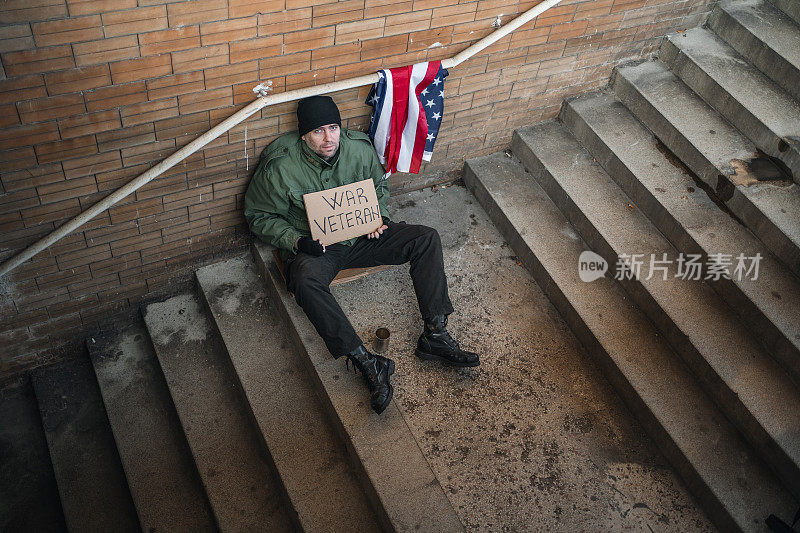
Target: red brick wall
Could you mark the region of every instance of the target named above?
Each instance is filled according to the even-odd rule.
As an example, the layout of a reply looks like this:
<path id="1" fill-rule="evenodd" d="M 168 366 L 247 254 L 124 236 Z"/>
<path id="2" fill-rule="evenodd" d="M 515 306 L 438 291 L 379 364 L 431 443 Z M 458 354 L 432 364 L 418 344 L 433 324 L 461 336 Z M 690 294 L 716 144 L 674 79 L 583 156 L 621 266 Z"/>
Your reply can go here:
<path id="1" fill-rule="evenodd" d="M 538 2 L 513 0 L 195 0 L 3 0 L 0 11 L 0 259 L 7 258 L 167 156 L 254 99 L 252 86 L 270 79 L 276 92 L 362 75 L 379 69 L 450 57 L 493 30 L 493 21 L 506 22 Z M 260 150 L 277 135 L 295 128 L 294 102 L 265 109 L 82 228 L 0 279 L 0 356 L 5 361 L 30 361 L 34 352 L 60 345 L 97 327 L 98 320 L 130 307 L 210 255 L 241 248 L 249 238 L 241 213 L 242 198 Z M 454 177 L 464 158 L 505 148 L 515 127 L 555 116 L 563 97 L 604 86 L 615 64 L 647 55 L 658 46 L 658 37 L 671 29 L 693 26 L 702 20 L 713 0 L 567 0 L 451 71 L 446 83 L 445 117 L 432 161 L 421 176 L 397 175 L 391 179 L 395 192 Z M 335 94 L 347 127 L 364 129 L 369 120 L 365 87 Z"/>

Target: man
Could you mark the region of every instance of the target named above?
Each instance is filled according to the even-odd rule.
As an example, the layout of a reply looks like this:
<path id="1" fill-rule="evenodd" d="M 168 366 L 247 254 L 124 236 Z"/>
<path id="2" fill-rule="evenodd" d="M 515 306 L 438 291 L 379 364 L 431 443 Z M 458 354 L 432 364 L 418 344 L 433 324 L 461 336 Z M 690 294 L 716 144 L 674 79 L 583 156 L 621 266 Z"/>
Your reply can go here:
<path id="1" fill-rule="evenodd" d="M 245 216 L 252 232 L 281 250 L 286 260 L 287 285 L 335 358 L 346 356 L 363 375 L 371 394 L 371 406 L 375 412 L 382 413 L 394 396 L 390 378 L 395 369 L 395 361 L 368 351 L 329 290 L 329 285 L 339 271 L 348 268 L 410 263 L 410 272 L 424 324 L 415 353 L 420 358 L 460 367 L 470 367 L 479 365 L 479 355 L 462 350 L 446 330 L 447 316 L 454 311 L 448 295 L 440 238 L 436 230 L 425 226 L 390 222 L 386 206 L 389 193 L 382 167 L 368 136 L 360 132 L 342 129 L 338 107 L 329 96 L 315 96 L 301 100 L 297 107 L 298 131 L 281 136 L 265 148 L 245 197 Z M 302 195 L 371 178 L 374 182 L 384 224 L 372 234 L 327 246 L 312 240 Z"/>

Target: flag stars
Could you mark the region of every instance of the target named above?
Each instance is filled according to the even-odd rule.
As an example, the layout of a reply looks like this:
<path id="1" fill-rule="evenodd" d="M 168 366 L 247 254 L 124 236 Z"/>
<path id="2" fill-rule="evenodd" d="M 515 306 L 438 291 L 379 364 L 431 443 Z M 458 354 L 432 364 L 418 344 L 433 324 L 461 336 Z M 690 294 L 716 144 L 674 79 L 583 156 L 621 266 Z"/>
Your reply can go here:
<path id="1" fill-rule="evenodd" d="M 433 112 L 432 118 L 436 120 L 440 120 L 441 118 L 441 114 L 439 112 L 435 112 L 434 114 Z"/>
<path id="2" fill-rule="evenodd" d="M 438 76 L 432 83 L 438 87 L 439 84 L 443 82 L 442 81 Z"/>
<path id="3" fill-rule="evenodd" d="M 426 104 L 424 104 L 428 107 L 433 107 L 435 105 L 433 100 L 427 100 Z"/>
<path id="4" fill-rule="evenodd" d="M 427 96 L 428 92 L 427 86 L 421 93 L 422 96 Z"/>
<path id="5" fill-rule="evenodd" d="M 433 134 L 428 134 L 426 138 L 427 141 L 433 141 L 435 137 L 435 135 Z"/>

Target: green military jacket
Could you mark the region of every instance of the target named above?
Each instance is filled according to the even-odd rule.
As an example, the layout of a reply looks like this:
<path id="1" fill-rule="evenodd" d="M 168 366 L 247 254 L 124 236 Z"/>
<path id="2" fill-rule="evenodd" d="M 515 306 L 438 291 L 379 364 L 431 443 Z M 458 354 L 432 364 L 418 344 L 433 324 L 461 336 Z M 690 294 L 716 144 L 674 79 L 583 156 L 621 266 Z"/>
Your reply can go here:
<path id="1" fill-rule="evenodd" d="M 273 141 L 262 151 L 258 165 L 246 193 L 244 214 L 251 231 L 263 240 L 286 252 L 292 252 L 294 244 L 299 237 L 311 235 L 303 199 L 304 194 L 332 188 L 370 178 L 374 181 L 381 214 L 385 222 L 389 220 L 386 202 L 389 196 L 388 182 L 382 178 L 385 174 L 369 137 L 361 132 L 341 129 L 339 150 L 328 163 L 311 150 L 296 132 L 286 134 Z M 340 244 L 352 245 L 356 239 L 351 239 Z"/>

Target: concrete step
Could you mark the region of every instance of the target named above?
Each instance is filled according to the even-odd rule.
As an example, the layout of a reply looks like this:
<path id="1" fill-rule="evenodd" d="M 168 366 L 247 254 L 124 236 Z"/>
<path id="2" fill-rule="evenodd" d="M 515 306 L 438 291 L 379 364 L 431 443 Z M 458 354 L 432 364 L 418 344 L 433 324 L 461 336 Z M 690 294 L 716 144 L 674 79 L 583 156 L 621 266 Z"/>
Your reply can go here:
<path id="1" fill-rule="evenodd" d="M 91 336 L 86 342 L 105 407 L 141 526 L 144 531 L 215 531 L 215 522 L 163 376 L 143 323 L 136 321 L 121 329 L 108 334 Z"/>
<path id="2" fill-rule="evenodd" d="M 784 13 L 797 23 L 800 24 L 800 3 L 796 0 L 769 0 L 772 5 L 776 7 Z"/>
<path id="3" fill-rule="evenodd" d="M 578 139 L 606 169 L 640 208 L 681 253 L 700 254 L 705 258 L 714 254 L 728 254 L 731 260 L 730 279 L 709 280 L 709 284 L 738 313 L 757 339 L 762 342 L 799 384 L 800 377 L 800 280 L 790 272 L 745 228 L 718 208 L 704 191 L 695 189 L 696 184 L 683 168 L 678 167 L 664 155 L 652 134 L 611 94 L 600 93 L 573 100 L 563 108 L 563 119 Z M 757 276 L 734 273 L 739 253 L 750 258 L 760 255 Z"/>
<path id="4" fill-rule="evenodd" d="M 35 395 L 29 381 L 15 383 L 3 383 L 0 387 L 0 532 L 67 532 L 59 497 L 58 488 L 52 466 Z"/>
<path id="5" fill-rule="evenodd" d="M 620 286 L 607 275 L 590 283 L 580 281 L 577 269 L 580 254 L 590 249 L 574 232 L 568 221 L 533 178 L 519 163 L 503 154 L 492 155 L 467 161 L 463 178 L 523 262 L 629 406 L 721 530 L 764 531 L 764 518 L 772 512 L 788 521 L 795 509 L 793 501 L 707 395 L 643 313 L 635 307 Z M 540 164 L 530 170 L 537 179 L 546 171 Z"/>
<path id="6" fill-rule="evenodd" d="M 635 304 L 643 310 L 687 364 L 723 412 L 729 417 L 758 452 L 796 495 L 800 493 L 800 392 L 784 371 L 745 330 L 736 316 L 720 297 L 704 282 L 676 277 L 674 268 L 665 275 L 647 271 L 647 265 L 638 278 L 621 280 L 621 284 Z M 540 185 L 560 208 L 590 247 L 614 266 L 623 254 L 642 254 L 646 263 L 650 257 L 676 259 L 678 252 L 645 216 L 646 207 L 630 199 L 571 134 L 560 123 L 550 122 L 516 131 L 512 143 L 514 152 L 528 169 L 541 169 L 533 173 Z"/>
<path id="7" fill-rule="evenodd" d="M 247 414 L 247 408 L 238 388 L 220 340 L 215 333 L 195 294 L 181 294 L 162 302 L 146 306 L 144 319 L 185 435 L 220 530 L 225 531 L 259 530 L 288 531 L 292 527 L 289 519 L 283 511 L 283 503 L 279 488 L 270 471 L 261 442 Z"/>
<path id="8" fill-rule="evenodd" d="M 708 20 L 709 27 L 741 55 L 796 99 L 800 99 L 800 27 L 787 15 L 765 0 L 723 0 L 715 6 Z"/>
<path id="9" fill-rule="evenodd" d="M 769 79 L 711 31 L 703 28 L 694 28 L 682 33 L 669 34 L 662 43 L 659 56 L 684 82 L 737 128 L 751 139 L 758 148 L 767 154 L 782 161 L 792 173 L 796 183 L 800 178 L 800 103 Z"/>
<path id="10" fill-rule="evenodd" d="M 649 61 L 640 64 L 617 68 L 613 77 L 613 89 L 618 99 L 674 154 L 703 182 L 700 186 L 706 188 L 740 220 L 786 265 L 796 274 L 800 275 L 800 219 L 796 215 L 800 210 L 800 187 L 792 181 L 756 181 L 748 164 L 757 156 L 755 145 L 722 117 L 679 79 L 661 61 Z"/>
<path id="11" fill-rule="evenodd" d="M 35 391 L 60 496 L 67 528 L 71 531 L 140 531 L 138 520 L 91 365 L 87 357 L 56 365 L 35 369 L 29 374 Z"/>
<path id="12" fill-rule="evenodd" d="M 307 531 L 375 531 L 380 529 L 377 519 L 349 462 L 344 445 L 333 431 L 306 371 L 250 255 L 246 255 L 199 269 L 196 273 L 201 296 L 209 309 L 215 325 L 221 336 L 252 414 L 302 530 Z"/>
<path id="13" fill-rule="evenodd" d="M 463 527 L 451 504 L 421 451 L 415 437 L 393 401 L 381 415 L 374 414 L 369 405 L 368 393 L 361 376 L 348 371 L 343 361 L 334 359 L 305 315 L 285 288 L 273 259 L 271 247 L 258 242 L 254 252 L 257 266 L 266 281 L 269 293 L 283 319 L 292 340 L 299 349 L 300 355 L 307 367 L 330 421 L 346 446 L 352 463 L 384 529 L 400 531 L 463 531 Z"/>

